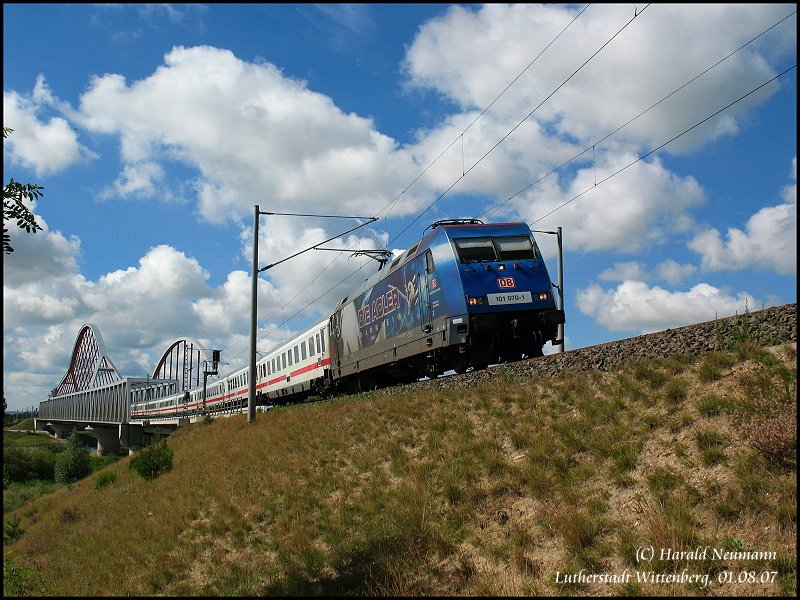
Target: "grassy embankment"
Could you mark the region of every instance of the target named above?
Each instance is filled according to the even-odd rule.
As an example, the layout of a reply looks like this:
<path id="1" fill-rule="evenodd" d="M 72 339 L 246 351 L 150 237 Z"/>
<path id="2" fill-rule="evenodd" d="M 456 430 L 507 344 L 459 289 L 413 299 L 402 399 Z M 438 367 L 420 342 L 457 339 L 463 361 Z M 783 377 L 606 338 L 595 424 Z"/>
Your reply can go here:
<path id="1" fill-rule="evenodd" d="M 545 380 L 520 379 L 501 366 L 492 382 L 464 389 L 376 392 L 276 410 L 248 425 L 243 415 L 181 429 L 168 440 L 174 451 L 174 468 L 150 482 L 127 468 L 127 457 L 82 481 L 32 501 L 15 512 L 21 533 L 5 550 L 4 593 L 63 595 L 522 595 L 704 595 L 794 595 L 796 591 L 796 350 L 788 345 L 771 352 L 745 343 L 735 351 L 631 363 L 613 372 L 571 373 Z M 707 557 L 659 557 L 661 549 L 686 551 L 707 548 Z M 616 581 L 587 583 L 569 579 L 579 573 L 616 575 Z M 714 560 L 712 551 L 761 553 Z M 708 575 L 709 581 L 663 581 L 683 575 Z M 640 581 L 651 573 L 661 574 L 661 581 Z M 639 562 L 652 546 L 655 560 Z"/>

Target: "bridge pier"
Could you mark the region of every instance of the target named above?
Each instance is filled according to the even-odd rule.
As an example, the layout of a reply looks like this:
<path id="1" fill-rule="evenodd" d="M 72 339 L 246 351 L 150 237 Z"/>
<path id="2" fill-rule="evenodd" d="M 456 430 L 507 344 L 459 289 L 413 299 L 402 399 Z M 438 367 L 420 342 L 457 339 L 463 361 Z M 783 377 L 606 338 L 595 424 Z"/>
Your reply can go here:
<path id="1" fill-rule="evenodd" d="M 84 427 L 75 423 L 59 423 L 47 422 L 45 427 L 42 429 L 48 428 L 53 430 L 55 437 L 59 439 L 66 439 L 73 430 L 82 430 Z"/>
<path id="2" fill-rule="evenodd" d="M 119 440 L 122 446 L 127 447 L 130 455 L 132 455 L 139 451 L 144 443 L 144 436 L 143 427 L 139 426 L 132 426 L 126 423 L 119 424 Z"/>
<path id="3" fill-rule="evenodd" d="M 115 425 L 109 426 L 92 425 L 87 427 L 84 431 L 88 434 L 97 439 L 97 454 L 100 456 L 119 452 L 120 448 L 119 428 Z"/>
<path id="4" fill-rule="evenodd" d="M 47 427 L 53 430 L 55 437 L 59 439 L 65 439 L 74 427 L 72 424 L 67 425 L 61 424 L 48 423 Z"/>

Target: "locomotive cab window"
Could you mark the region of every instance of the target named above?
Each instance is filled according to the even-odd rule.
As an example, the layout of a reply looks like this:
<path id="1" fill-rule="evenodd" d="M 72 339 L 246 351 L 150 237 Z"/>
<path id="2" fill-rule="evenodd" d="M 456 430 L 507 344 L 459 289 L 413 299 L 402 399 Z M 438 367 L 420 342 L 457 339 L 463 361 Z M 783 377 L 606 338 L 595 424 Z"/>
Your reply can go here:
<path id="1" fill-rule="evenodd" d="M 535 254 L 531 239 L 527 236 L 509 236 L 493 238 L 501 261 L 522 260 L 529 260 L 535 258 Z"/>
<path id="2" fill-rule="evenodd" d="M 497 261 L 497 256 L 491 238 L 487 237 L 471 237 L 469 238 L 457 238 L 453 240 L 457 250 L 459 258 L 462 263 L 482 262 Z"/>

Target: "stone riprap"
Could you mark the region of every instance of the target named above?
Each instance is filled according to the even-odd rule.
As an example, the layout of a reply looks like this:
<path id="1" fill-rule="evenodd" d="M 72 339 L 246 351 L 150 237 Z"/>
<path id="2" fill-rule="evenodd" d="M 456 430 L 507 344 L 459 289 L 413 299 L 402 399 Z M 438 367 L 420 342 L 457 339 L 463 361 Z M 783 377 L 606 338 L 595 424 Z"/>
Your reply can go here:
<path id="1" fill-rule="evenodd" d="M 631 360 L 661 358 L 679 354 L 701 354 L 707 352 L 729 349 L 743 341 L 751 341 L 763 347 L 797 342 L 797 305 L 794 303 L 715 320 L 638 336 L 503 365 L 503 369 L 493 368 L 419 382 L 410 385 L 426 387 L 447 388 L 470 386 L 492 379 L 502 372 L 532 377 L 551 376 L 567 371 L 606 370 L 617 367 Z M 401 386 L 384 391 L 389 394 L 409 386 Z"/>

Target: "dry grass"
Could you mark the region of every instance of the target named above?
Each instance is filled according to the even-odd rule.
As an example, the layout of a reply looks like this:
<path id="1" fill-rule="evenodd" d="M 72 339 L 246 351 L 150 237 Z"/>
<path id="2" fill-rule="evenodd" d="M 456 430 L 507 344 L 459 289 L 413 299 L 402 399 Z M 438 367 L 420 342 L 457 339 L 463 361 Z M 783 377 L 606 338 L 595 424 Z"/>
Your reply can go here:
<path id="1" fill-rule="evenodd" d="M 548 381 L 521 380 L 506 372 L 488 384 L 466 390 L 372 393 L 272 411 L 248 425 L 243 415 L 178 430 L 168 441 L 175 452 L 172 470 L 146 482 L 121 461 L 79 483 L 43 497 L 8 515 L 23 532 L 6 549 L 5 594 L 94 595 L 794 595 L 796 591 L 796 446 L 785 434 L 786 415 L 796 414 L 794 354 L 781 350 L 772 354 L 751 349 L 746 353 L 640 362 L 614 372 L 573 373 Z M 655 556 L 652 562 L 640 560 L 649 547 L 677 552 L 703 548 L 775 554 L 717 560 Z M 639 580 L 634 573 L 681 574 L 709 574 L 710 583 Z M 628 581 L 565 581 L 565 575 L 630 573 Z M 780 443 L 764 448 L 767 441 L 781 432 Z"/>

